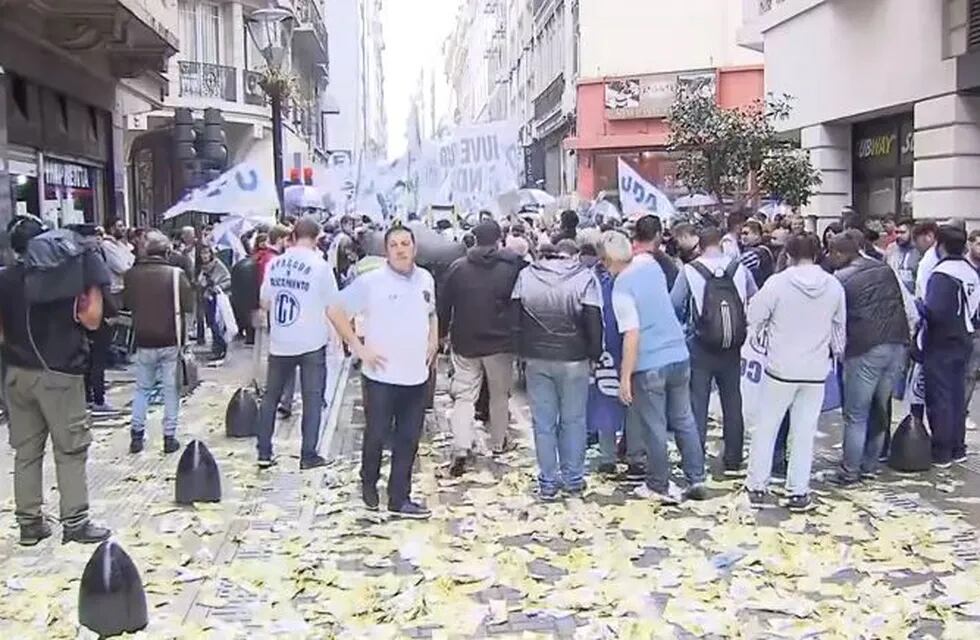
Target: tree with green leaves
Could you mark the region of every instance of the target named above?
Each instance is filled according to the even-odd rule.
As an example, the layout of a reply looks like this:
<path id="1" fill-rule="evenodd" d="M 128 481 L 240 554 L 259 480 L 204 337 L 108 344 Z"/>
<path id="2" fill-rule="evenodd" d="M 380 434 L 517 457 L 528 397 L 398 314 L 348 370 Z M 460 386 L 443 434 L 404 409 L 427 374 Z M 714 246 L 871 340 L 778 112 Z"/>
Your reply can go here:
<path id="1" fill-rule="evenodd" d="M 721 201 L 728 200 L 738 201 L 755 193 L 749 193 L 749 176 L 756 175 L 759 189 L 795 208 L 806 204 L 820 181 L 819 175 L 812 166 L 808 154 L 797 149 L 793 143 L 779 137 L 775 125 L 789 116 L 791 109 L 789 96 L 776 97 L 771 95 L 746 107 L 727 109 L 719 106 L 713 91 L 706 91 L 701 85 L 681 85 L 668 116 L 670 130 L 669 149 L 681 153 L 678 163 L 678 177 L 693 192 L 704 192 Z"/>

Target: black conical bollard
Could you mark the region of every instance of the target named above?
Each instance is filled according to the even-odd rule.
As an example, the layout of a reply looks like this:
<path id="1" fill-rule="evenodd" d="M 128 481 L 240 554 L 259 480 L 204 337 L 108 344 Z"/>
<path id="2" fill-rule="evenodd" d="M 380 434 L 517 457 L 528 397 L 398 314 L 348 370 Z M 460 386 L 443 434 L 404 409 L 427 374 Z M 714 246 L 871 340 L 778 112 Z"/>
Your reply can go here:
<path id="1" fill-rule="evenodd" d="M 108 637 L 137 632 L 145 628 L 148 623 L 147 602 L 139 571 L 128 554 L 113 539 L 101 542 L 84 568 L 79 589 L 78 608 L 79 623 L 103 637 Z"/>
<path id="2" fill-rule="evenodd" d="M 198 440 L 193 440 L 187 445 L 178 463 L 175 486 L 175 499 L 178 504 L 188 505 L 197 502 L 219 502 L 221 498 L 221 485 L 220 474 L 214 457 L 203 443 Z"/>
<path id="3" fill-rule="evenodd" d="M 232 438 L 255 437 L 259 411 L 258 401 L 255 394 L 251 389 L 244 387 L 238 389 L 233 395 L 228 405 L 225 418 L 226 436 Z"/>

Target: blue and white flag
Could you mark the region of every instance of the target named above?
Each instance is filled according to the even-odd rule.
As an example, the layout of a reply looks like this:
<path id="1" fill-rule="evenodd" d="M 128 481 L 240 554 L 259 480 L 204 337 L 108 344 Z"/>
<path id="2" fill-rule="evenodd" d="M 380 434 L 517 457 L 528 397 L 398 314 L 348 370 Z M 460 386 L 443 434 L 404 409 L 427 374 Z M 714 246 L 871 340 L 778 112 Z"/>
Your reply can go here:
<path id="1" fill-rule="evenodd" d="M 662 221 L 667 222 L 676 214 L 676 210 L 667 196 L 655 186 L 642 177 L 623 159 L 619 158 L 618 163 L 619 183 L 619 193 L 623 214 L 628 217 L 639 216 L 650 214 L 658 216 Z"/>
<path id="2" fill-rule="evenodd" d="M 163 219 L 168 220 L 186 212 L 192 212 L 234 215 L 248 217 L 274 217 L 275 212 L 279 207 L 279 201 L 274 180 L 265 174 L 257 165 L 242 163 L 230 169 L 214 180 L 199 188 L 190 191 L 179 201 L 163 214 Z"/>
<path id="3" fill-rule="evenodd" d="M 619 382 L 622 357 L 622 340 L 612 307 L 613 276 L 599 265 L 596 269 L 596 276 L 601 288 L 603 297 L 604 349 L 591 378 L 587 407 L 588 428 L 591 433 L 615 433 L 621 429 L 625 418 L 626 408 L 619 399 L 620 386 Z"/>

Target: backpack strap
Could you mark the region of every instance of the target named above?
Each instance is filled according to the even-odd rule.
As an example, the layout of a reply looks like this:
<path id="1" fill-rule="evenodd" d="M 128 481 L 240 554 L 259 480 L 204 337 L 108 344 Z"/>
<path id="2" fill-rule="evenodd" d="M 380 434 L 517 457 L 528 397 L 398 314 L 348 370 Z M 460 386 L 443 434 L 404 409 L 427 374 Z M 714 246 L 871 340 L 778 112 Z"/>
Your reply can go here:
<path id="1" fill-rule="evenodd" d="M 689 264 L 696 272 L 704 278 L 706 282 L 710 280 L 715 277 L 714 273 L 705 266 L 704 264 L 697 260 L 690 262 Z"/>
<path id="2" fill-rule="evenodd" d="M 738 269 L 741 265 L 740 260 L 733 259 L 726 268 L 723 274 L 728 277 L 733 279 Z"/>

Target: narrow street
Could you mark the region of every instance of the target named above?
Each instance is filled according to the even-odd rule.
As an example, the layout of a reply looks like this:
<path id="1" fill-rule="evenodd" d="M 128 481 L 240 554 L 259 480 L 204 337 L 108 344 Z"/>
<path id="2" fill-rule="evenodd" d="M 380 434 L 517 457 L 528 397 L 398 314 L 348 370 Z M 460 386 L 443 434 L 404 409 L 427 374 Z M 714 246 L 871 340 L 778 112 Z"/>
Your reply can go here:
<path id="1" fill-rule="evenodd" d="M 223 502 L 183 509 L 172 502 L 177 455 L 162 457 L 156 421 L 151 417 L 147 452 L 130 457 L 125 421 L 97 427 L 89 464 L 93 517 L 108 524 L 140 570 L 150 609 L 150 626 L 139 638 L 468 638 L 472 637 L 565 638 L 778 637 L 787 638 L 921 637 L 976 638 L 980 629 L 980 553 L 975 528 L 980 522 L 980 461 L 975 455 L 964 469 L 899 478 L 891 474 L 847 493 L 819 491 L 822 506 L 814 513 L 792 517 L 782 510 L 751 512 L 736 480 L 711 480 L 712 499 L 667 510 L 630 496 L 621 485 L 591 476 L 585 498 L 544 505 L 533 498 L 534 466 L 526 404 L 518 394 L 511 407 L 522 447 L 498 461 L 484 460 L 461 481 L 441 477 L 448 446 L 444 414 L 448 400 L 442 380 L 415 477 L 415 494 L 428 501 L 435 515 L 430 522 L 391 521 L 363 510 L 358 501 L 357 456 L 363 420 L 358 379 L 350 377 L 323 432 L 332 465 L 315 473 L 299 473 L 297 420 L 286 421 L 276 434 L 281 465 L 262 475 L 255 469 L 253 442 L 224 437 L 223 417 L 227 400 L 248 369 L 249 354 L 237 349 L 222 369 L 203 369 L 204 383 L 183 406 L 180 440 L 202 439 L 214 453 L 222 473 Z M 89 638 L 76 626 L 79 578 L 93 548 L 61 544 L 57 535 L 31 550 L 17 547 L 10 479 L 12 455 L 6 447 L 0 458 L 2 512 L 6 533 L 0 547 L 0 638 Z M 829 468 L 837 455 L 826 421 L 817 468 Z M 120 407 L 131 394 L 125 374 L 118 374 L 111 396 Z M 46 464 L 48 512 L 58 502 L 51 464 Z"/>

